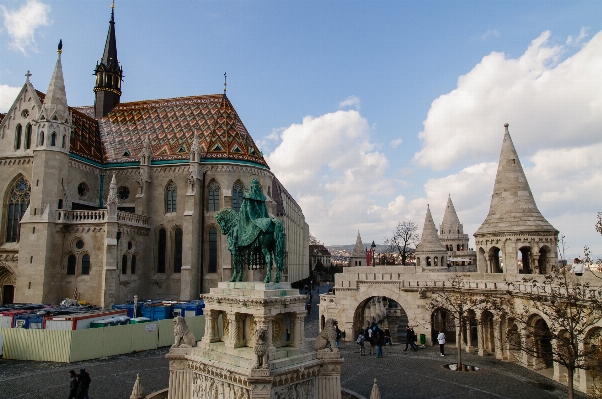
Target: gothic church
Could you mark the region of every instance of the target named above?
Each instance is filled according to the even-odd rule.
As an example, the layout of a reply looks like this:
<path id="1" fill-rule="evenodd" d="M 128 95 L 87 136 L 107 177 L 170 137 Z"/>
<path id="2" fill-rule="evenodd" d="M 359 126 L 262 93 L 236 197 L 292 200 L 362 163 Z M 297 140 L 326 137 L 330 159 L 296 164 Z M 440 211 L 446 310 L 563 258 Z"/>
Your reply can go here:
<path id="1" fill-rule="evenodd" d="M 61 63 L 62 42 L 59 46 L 57 62 L 46 94 L 36 90 L 27 73 L 25 84 L 6 115 L 0 114 L 0 281 L 2 303 L 21 302 L 57 303 L 66 297 L 74 297 L 105 308 L 137 296 L 141 299 L 193 299 L 231 277 L 231 256 L 215 218 L 217 212 L 228 207 L 239 209 L 245 188 L 253 177 L 260 181 L 269 213 L 284 222 L 286 240 L 285 281 L 298 281 L 308 276 L 308 250 L 309 230 L 301 208 L 273 174 L 225 93 L 210 95 L 121 103 L 123 70 L 118 60 L 113 9 L 104 54 L 95 69 L 94 106 L 73 108 L 68 105 Z M 262 271 L 245 271 L 245 280 L 252 274 Z"/>

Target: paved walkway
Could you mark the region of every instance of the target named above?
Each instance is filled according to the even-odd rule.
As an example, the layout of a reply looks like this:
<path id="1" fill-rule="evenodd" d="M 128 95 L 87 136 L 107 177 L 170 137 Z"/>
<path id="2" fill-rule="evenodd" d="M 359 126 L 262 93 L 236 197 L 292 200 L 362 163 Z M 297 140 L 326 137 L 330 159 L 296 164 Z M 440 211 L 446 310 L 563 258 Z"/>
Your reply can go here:
<path id="1" fill-rule="evenodd" d="M 341 343 L 341 350 L 344 360 L 341 378 L 342 386 L 369 398 L 373 380 L 377 378 L 383 399 L 410 398 L 506 398 L 510 399 L 521 398 L 535 399 L 566 398 L 567 394 L 565 387 L 515 364 L 498 361 L 491 357 L 463 354 L 464 363 L 477 366 L 481 369 L 475 372 L 455 372 L 445 369 L 442 365 L 455 362 L 455 347 L 446 348 L 449 356 L 439 357 L 438 348 L 428 348 L 413 352 L 403 352 L 404 345 L 386 346 L 383 359 L 377 359 L 374 355 L 359 356 L 359 346 L 353 342 Z M 62 399 L 68 396 L 68 370 L 86 367 L 92 378 L 90 394 L 91 399 L 105 398 L 128 399 L 137 375 L 139 372 L 146 394 L 168 387 L 168 363 L 165 358 L 168 348 L 161 349 L 71 364 L 18 361 L 0 359 L 0 398 L 29 398 Z M 318 329 L 318 298 L 314 291 L 312 314 L 306 317 L 306 337 L 316 337 Z M 586 398 L 581 393 L 577 398 Z"/>

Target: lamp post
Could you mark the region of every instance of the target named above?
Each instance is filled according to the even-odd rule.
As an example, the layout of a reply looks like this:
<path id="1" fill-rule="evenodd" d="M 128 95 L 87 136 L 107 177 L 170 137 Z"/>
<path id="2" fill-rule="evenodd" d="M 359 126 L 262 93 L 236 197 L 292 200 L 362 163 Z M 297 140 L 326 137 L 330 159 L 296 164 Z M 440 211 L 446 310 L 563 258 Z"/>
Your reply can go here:
<path id="1" fill-rule="evenodd" d="M 374 242 L 374 240 L 371 245 L 372 253 L 372 266 L 375 267 L 375 259 L 374 255 L 376 246 Z"/>

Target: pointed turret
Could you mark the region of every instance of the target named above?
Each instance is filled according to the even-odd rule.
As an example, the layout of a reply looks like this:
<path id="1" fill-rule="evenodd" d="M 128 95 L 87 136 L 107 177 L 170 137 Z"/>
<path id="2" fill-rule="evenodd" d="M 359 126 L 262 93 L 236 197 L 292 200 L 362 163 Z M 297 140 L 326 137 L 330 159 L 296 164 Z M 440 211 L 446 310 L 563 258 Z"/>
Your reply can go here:
<path id="1" fill-rule="evenodd" d="M 95 67 L 94 74 L 96 77 L 96 82 L 94 90 L 96 94 L 95 99 L 95 118 L 100 119 L 107 115 L 120 101 L 123 72 L 118 60 L 115 30 L 114 11 L 114 4 L 112 4 L 111 18 L 109 24 L 109 28 L 102 59 Z"/>
<path id="2" fill-rule="evenodd" d="M 66 92 L 63 75 L 61 59 L 62 49 L 62 39 L 59 44 L 58 55 L 53 74 L 48 87 L 43 106 L 44 117 L 49 120 L 57 120 L 62 123 L 68 121 L 69 117 L 69 112 L 67 104 Z"/>
<path id="3" fill-rule="evenodd" d="M 440 226 L 440 234 L 449 234 L 447 235 L 456 234 L 463 234 L 463 227 L 460 222 L 453 204 L 451 199 L 451 195 L 448 195 L 447 203 L 444 215 L 442 222 Z"/>
<path id="4" fill-rule="evenodd" d="M 440 240 L 431 213 L 430 208 L 427 204 L 427 210 L 422 234 L 420 243 L 416 247 L 415 253 L 417 266 L 446 266 L 447 250 Z"/>
<path id="5" fill-rule="evenodd" d="M 356 241 L 353 251 L 350 257 L 350 266 L 366 266 L 366 252 L 363 245 L 359 230 L 358 231 Z"/>
<path id="6" fill-rule="evenodd" d="M 530 231 L 557 231 L 541 214 L 537 207 L 515 148 L 509 133 L 508 124 L 505 124 L 505 131 L 495 182 L 489 212 L 484 222 L 475 233 L 475 237 L 482 235 L 496 233 L 512 233 Z"/>
<path id="7" fill-rule="evenodd" d="M 416 248 L 416 252 L 423 252 L 442 251 L 446 252 L 446 249 L 443 245 L 440 240 L 431 214 L 430 208 L 427 204 L 427 208 L 421 241 Z"/>

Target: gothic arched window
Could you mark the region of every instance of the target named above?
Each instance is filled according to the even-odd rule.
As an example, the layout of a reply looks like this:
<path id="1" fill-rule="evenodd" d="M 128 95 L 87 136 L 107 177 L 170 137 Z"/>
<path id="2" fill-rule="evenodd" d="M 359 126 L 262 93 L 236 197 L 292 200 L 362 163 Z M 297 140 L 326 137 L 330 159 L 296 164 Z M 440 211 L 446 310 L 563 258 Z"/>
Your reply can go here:
<path id="1" fill-rule="evenodd" d="M 232 191 L 232 209 L 238 212 L 240 209 L 242 202 L 244 188 L 241 182 L 240 181 L 236 181 L 233 186 Z"/>
<path id="2" fill-rule="evenodd" d="M 62 140 L 62 148 L 66 148 L 66 137 L 67 136 L 63 135 Z"/>
<path id="3" fill-rule="evenodd" d="M 22 128 L 21 124 L 19 124 L 16 126 L 15 137 L 15 150 L 16 150 L 20 149 L 21 145 Z"/>
<path id="4" fill-rule="evenodd" d="M 73 254 L 72 254 L 68 257 L 67 266 L 67 275 L 75 275 L 76 267 L 76 256 Z"/>
<path id="5" fill-rule="evenodd" d="M 86 254 L 82 256 L 82 270 L 81 274 L 84 275 L 89 275 L 90 269 L 90 255 Z"/>
<path id="6" fill-rule="evenodd" d="M 217 271 L 217 229 L 213 227 L 209 229 L 209 264 L 208 273 L 216 273 Z"/>
<path id="7" fill-rule="evenodd" d="M 52 146 L 56 146 L 56 140 L 57 136 L 56 132 L 53 132 L 51 135 L 51 141 L 50 145 Z"/>
<path id="8" fill-rule="evenodd" d="M 136 270 L 136 255 L 132 255 L 131 264 L 131 274 L 135 274 Z"/>
<path id="9" fill-rule="evenodd" d="M 166 255 L 166 230 L 163 228 L 159 230 L 158 247 L 158 262 L 157 273 L 165 273 Z"/>
<path id="10" fill-rule="evenodd" d="M 183 236 L 183 231 L 180 227 L 175 230 L 175 239 L 174 262 L 174 273 L 181 273 L 182 263 L 182 258 Z"/>
<path id="11" fill-rule="evenodd" d="M 31 147 L 31 142 L 32 128 L 31 124 L 27 124 L 26 128 L 25 139 L 25 149 L 30 149 Z"/>
<path id="12" fill-rule="evenodd" d="M 6 237 L 5 242 L 19 242 L 20 228 L 19 223 L 29 204 L 30 200 L 31 187 L 28 181 L 22 177 L 17 180 L 13 186 L 8 192 L 8 206 L 6 230 Z"/>
<path id="13" fill-rule="evenodd" d="M 127 274 L 127 256 L 125 253 L 122 257 L 122 261 L 121 274 Z"/>
<path id="14" fill-rule="evenodd" d="M 41 131 L 39 137 L 39 146 L 43 146 L 44 144 L 44 140 L 45 136 L 44 131 Z"/>
<path id="15" fill-rule="evenodd" d="M 177 188 L 176 184 L 172 181 L 169 181 L 169 182 L 166 187 L 166 213 L 169 213 L 176 212 L 177 204 Z"/>
<path id="16" fill-rule="evenodd" d="M 219 199 L 220 201 L 220 187 L 218 183 L 214 180 L 212 180 L 209 184 L 208 189 L 209 187 L 209 209 L 208 207 L 209 212 L 213 212 L 214 211 L 216 212 L 220 210 Z"/>

